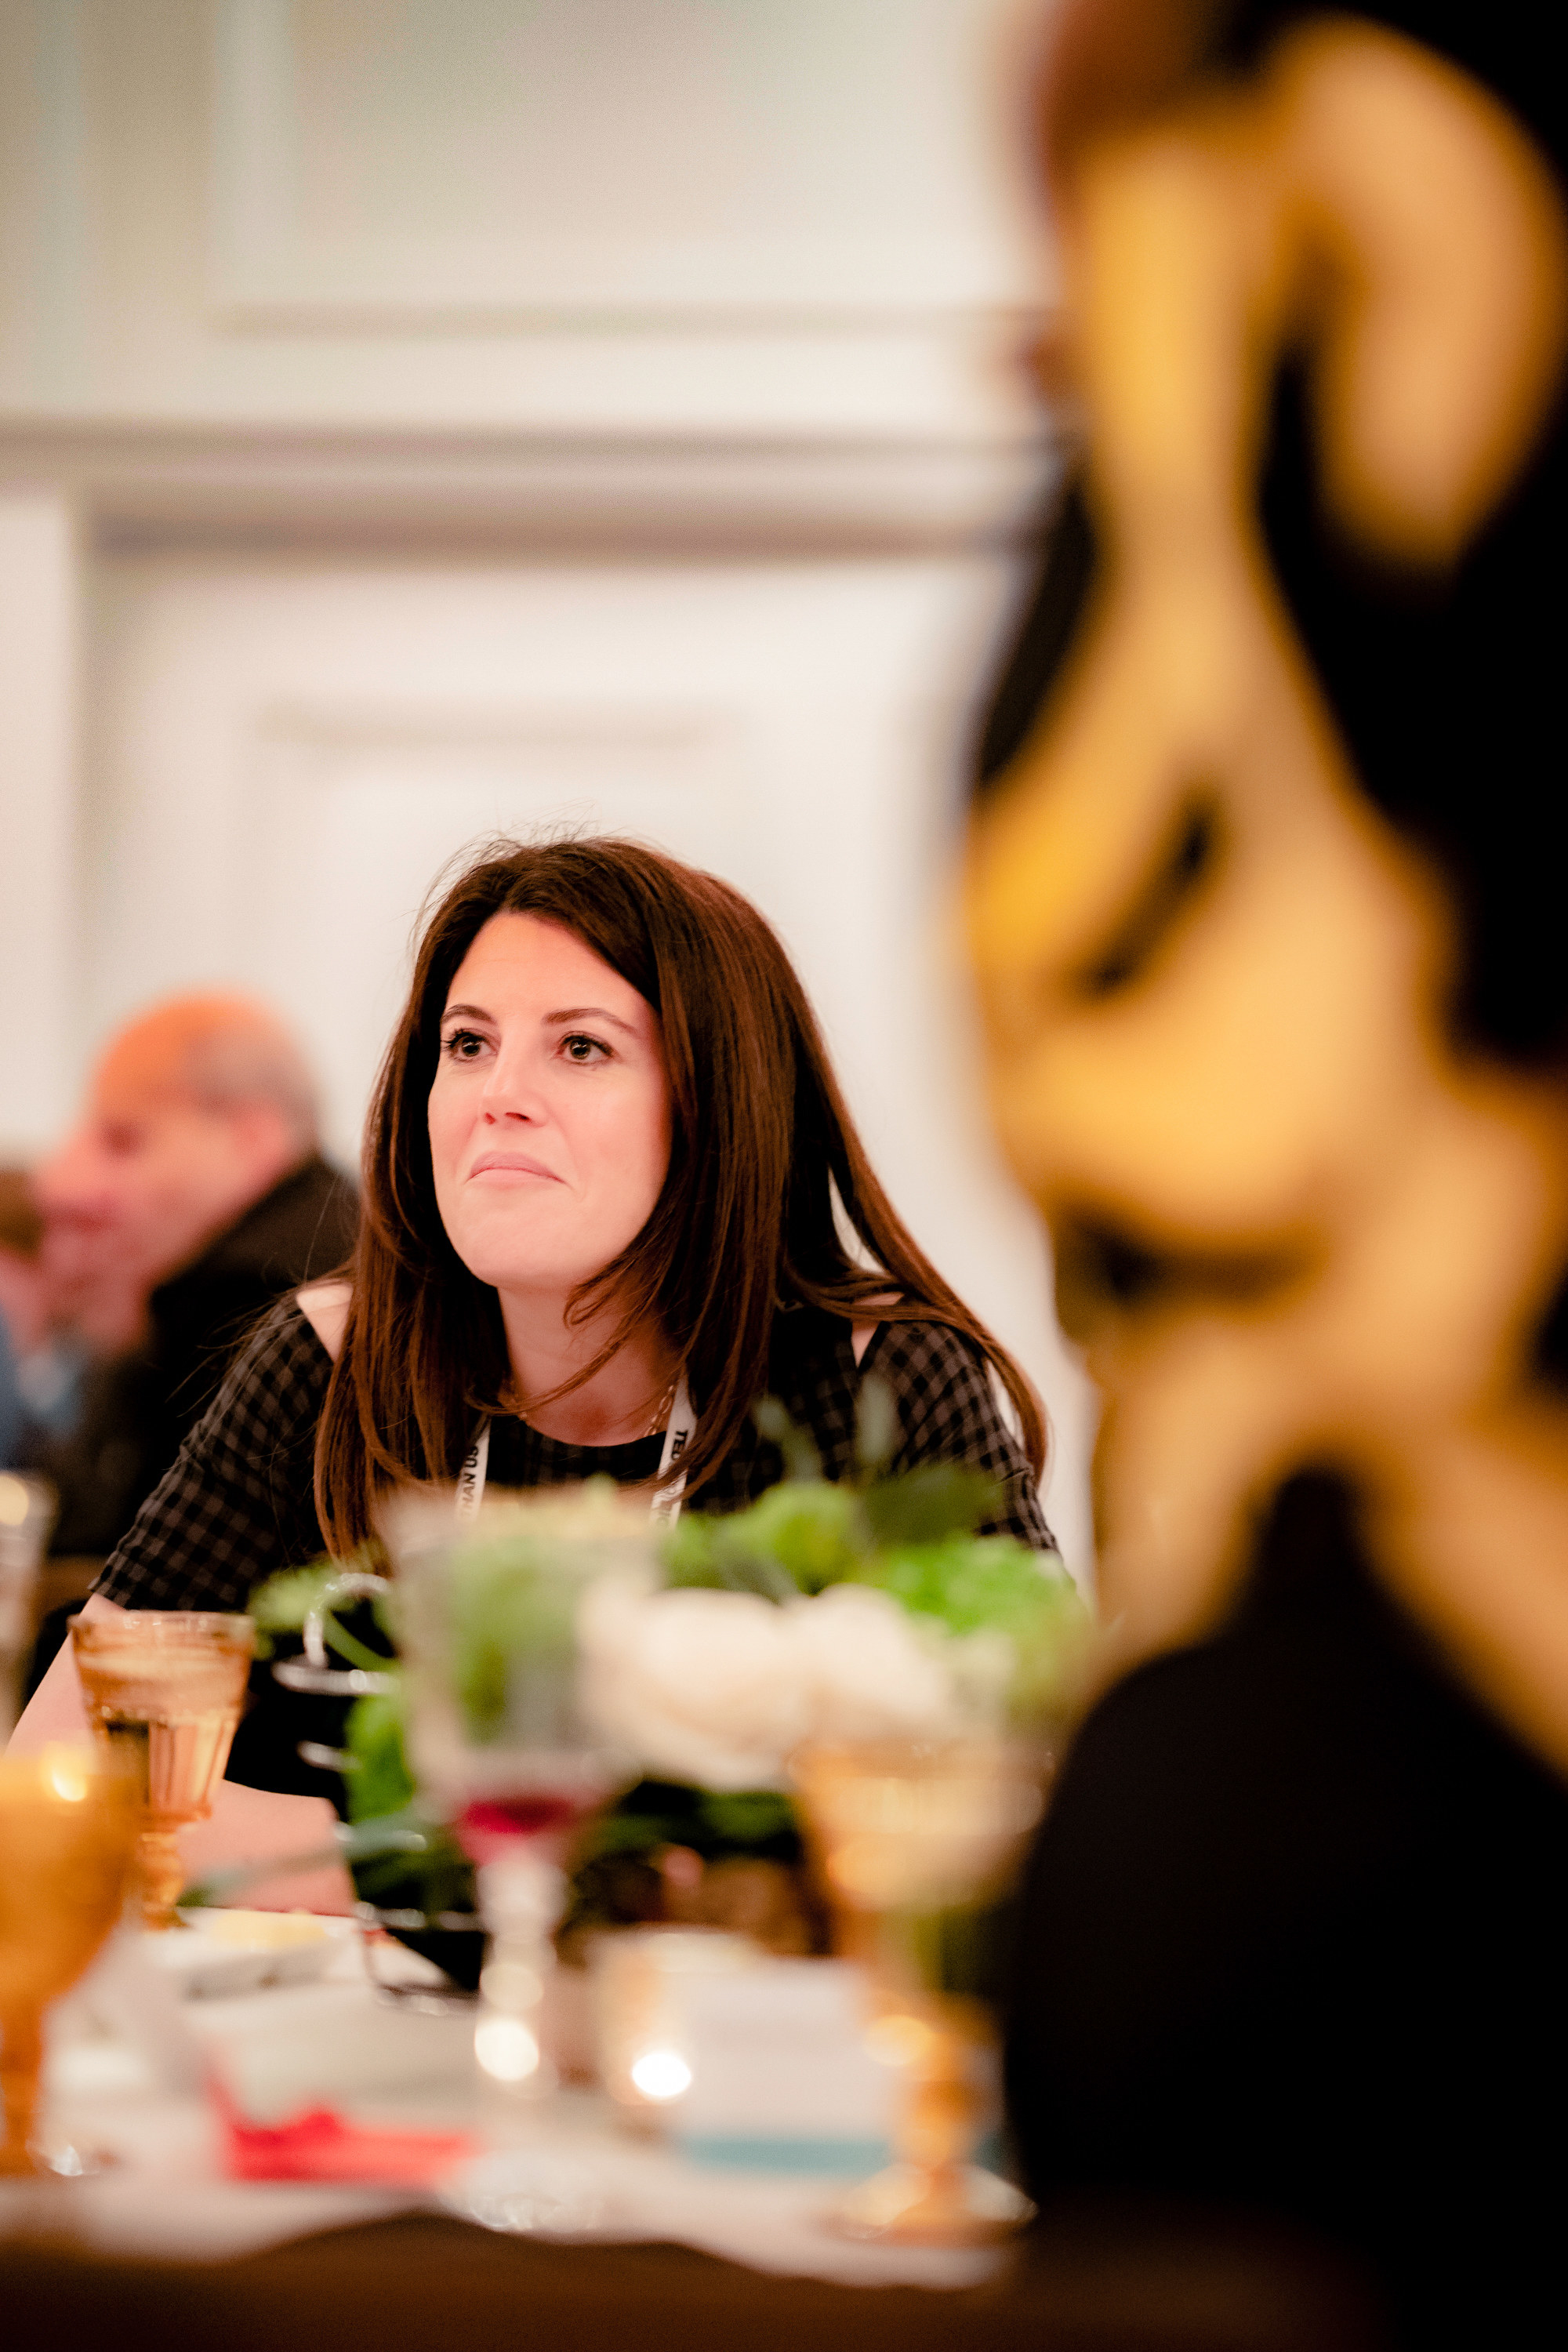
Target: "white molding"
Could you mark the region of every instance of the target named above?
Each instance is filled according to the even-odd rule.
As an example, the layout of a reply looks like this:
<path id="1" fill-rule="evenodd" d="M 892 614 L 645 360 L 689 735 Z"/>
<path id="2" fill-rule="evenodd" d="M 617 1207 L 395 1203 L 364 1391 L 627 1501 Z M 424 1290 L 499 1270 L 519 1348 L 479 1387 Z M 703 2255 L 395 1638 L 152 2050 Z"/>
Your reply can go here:
<path id="1" fill-rule="evenodd" d="M 1029 296 L 1034 272 L 994 230 L 903 236 L 858 232 L 848 222 L 830 235 L 787 236 L 748 229 L 701 236 L 530 234 L 512 224 L 497 237 L 363 234 L 334 239 L 306 234 L 299 215 L 301 167 L 289 0 L 216 0 L 208 320 L 217 330 L 337 334 L 526 333 L 584 326 L 629 333 L 678 330 L 906 332 L 912 327 L 978 330 L 1022 343 L 1037 307 Z"/>
<path id="2" fill-rule="evenodd" d="M 683 697 L 674 703 L 626 698 L 547 698 L 535 692 L 495 700 L 471 698 L 439 699 L 423 690 L 406 700 L 385 692 L 367 698 L 326 692 L 271 699 L 257 712 L 248 731 L 255 743 L 332 753 L 497 751 L 515 754 L 535 751 L 571 755 L 637 754 L 690 758 L 698 750 L 712 754 L 743 732 L 733 707 Z"/>
<path id="3" fill-rule="evenodd" d="M 1008 543 L 1029 532 L 1061 465 L 1061 443 L 1047 424 L 1016 437 L 552 435 L 484 430 L 365 429 L 0 418 L 0 488 L 68 495 L 92 534 L 112 545 L 218 541 L 260 545 L 550 551 L 779 554 L 939 551 Z"/>

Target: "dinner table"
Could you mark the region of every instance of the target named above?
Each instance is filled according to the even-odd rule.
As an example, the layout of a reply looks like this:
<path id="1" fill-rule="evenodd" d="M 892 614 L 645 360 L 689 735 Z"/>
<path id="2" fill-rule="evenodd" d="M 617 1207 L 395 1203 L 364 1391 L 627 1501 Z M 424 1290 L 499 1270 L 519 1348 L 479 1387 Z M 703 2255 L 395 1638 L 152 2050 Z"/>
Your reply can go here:
<path id="1" fill-rule="evenodd" d="M 9 2352 L 156 2343 L 162 2352 L 280 2352 L 316 2342 L 451 2346 L 460 2352 L 520 2342 L 607 2352 L 639 2347 L 734 2352 L 805 2343 L 827 2352 L 921 2352 L 928 2346 L 1170 2352 L 1375 2352 L 1390 2339 L 1373 2290 L 1339 2253 L 1289 2227 L 1254 2216 L 1109 2195 L 1050 2207 L 1009 2247 L 957 2249 L 855 2243 L 835 2232 L 829 2213 L 843 2182 L 806 2169 L 707 2165 L 581 2080 L 538 2100 L 513 2096 L 474 2066 L 472 2013 L 426 1984 L 426 1965 L 370 1927 L 320 1921 L 325 1960 L 304 1979 L 256 1982 L 218 1975 L 199 1988 L 179 1948 L 125 1930 L 53 2015 L 46 2084 L 49 2141 L 66 2173 L 0 2184 L 0 2336 Z"/>

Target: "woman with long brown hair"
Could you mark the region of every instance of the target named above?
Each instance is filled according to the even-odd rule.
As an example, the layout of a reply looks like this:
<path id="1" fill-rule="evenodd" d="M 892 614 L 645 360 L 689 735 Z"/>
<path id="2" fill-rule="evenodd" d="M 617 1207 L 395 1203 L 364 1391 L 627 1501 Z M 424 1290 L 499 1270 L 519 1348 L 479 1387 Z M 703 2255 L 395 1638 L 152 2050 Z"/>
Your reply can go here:
<path id="1" fill-rule="evenodd" d="M 280 1568 L 353 1550 L 373 1532 L 379 1497 L 404 1481 L 456 1480 L 464 1504 L 485 1484 L 530 1487 L 607 1474 L 661 1514 L 737 1509 L 779 1477 L 784 1465 L 752 1417 L 763 1395 L 778 1397 L 835 1478 L 853 1465 L 860 1382 L 875 1371 L 897 1402 L 893 1468 L 945 1458 L 991 1472 L 1001 1494 L 993 1525 L 1042 1549 L 1050 1542 L 1036 1492 L 1045 1448 L 1041 1409 L 1026 1379 L 922 1255 L 896 1215 L 858 1139 L 803 988 L 775 935 L 749 902 L 724 883 L 632 842 L 497 843 L 450 886 L 425 929 L 407 1004 L 387 1053 L 367 1123 L 362 1232 L 346 1276 L 291 1297 L 258 1327 L 206 1415 L 101 1575 L 90 1606 L 242 1609 L 253 1586 Z M 1021 1434 L 1008 1429 L 994 1396 L 993 1374 L 1010 1398 Z M 290 1769 L 286 1785 L 328 1792 L 328 1783 Z M 62 1697 L 45 1685 L 33 1704 L 41 1719 Z M 265 1785 L 281 1786 L 271 1746 Z"/>

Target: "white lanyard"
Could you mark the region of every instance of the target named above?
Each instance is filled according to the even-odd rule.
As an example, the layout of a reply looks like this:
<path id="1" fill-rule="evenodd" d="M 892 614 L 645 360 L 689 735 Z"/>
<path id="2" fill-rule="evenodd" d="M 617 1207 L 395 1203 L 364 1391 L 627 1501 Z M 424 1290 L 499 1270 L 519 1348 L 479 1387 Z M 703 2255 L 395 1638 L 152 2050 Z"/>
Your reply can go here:
<path id="1" fill-rule="evenodd" d="M 476 1517 L 486 1488 L 491 1424 L 488 1418 L 482 1424 L 458 1477 L 456 1508 L 459 1522 L 467 1524 Z M 660 1480 L 686 1453 L 697 1421 L 684 1376 L 678 1382 L 665 1433 L 658 1471 Z M 680 1513 L 686 1483 L 684 1470 L 667 1486 L 656 1489 L 650 1513 L 656 1525 L 673 1526 Z"/>

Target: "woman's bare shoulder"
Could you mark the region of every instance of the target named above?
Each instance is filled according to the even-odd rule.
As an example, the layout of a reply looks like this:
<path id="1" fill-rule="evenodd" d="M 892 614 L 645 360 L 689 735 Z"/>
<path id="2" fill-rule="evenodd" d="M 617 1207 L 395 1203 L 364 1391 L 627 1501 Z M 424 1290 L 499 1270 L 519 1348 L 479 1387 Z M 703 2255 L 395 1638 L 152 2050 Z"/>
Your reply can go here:
<path id="1" fill-rule="evenodd" d="M 311 1327 L 328 1355 L 335 1361 L 342 1345 L 352 1294 L 351 1284 L 342 1279 L 313 1284 L 295 1293 L 297 1307 Z"/>
<path id="2" fill-rule="evenodd" d="M 851 1344 L 855 1364 L 859 1366 L 879 1325 L 875 1319 L 857 1321 L 852 1327 Z M 868 1308 L 895 1306 L 901 1303 L 902 1294 L 889 1292 L 877 1295 L 862 1303 Z"/>

